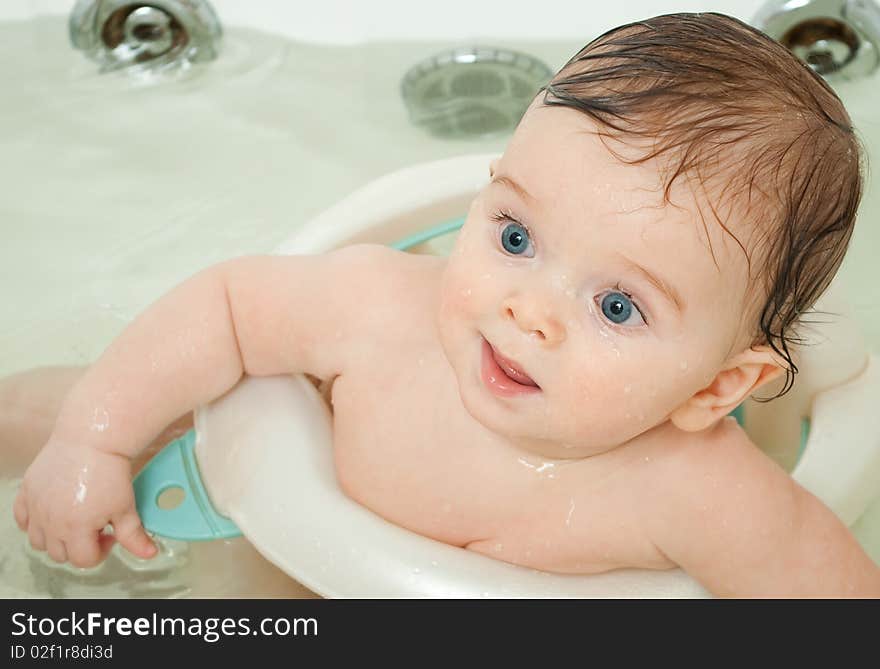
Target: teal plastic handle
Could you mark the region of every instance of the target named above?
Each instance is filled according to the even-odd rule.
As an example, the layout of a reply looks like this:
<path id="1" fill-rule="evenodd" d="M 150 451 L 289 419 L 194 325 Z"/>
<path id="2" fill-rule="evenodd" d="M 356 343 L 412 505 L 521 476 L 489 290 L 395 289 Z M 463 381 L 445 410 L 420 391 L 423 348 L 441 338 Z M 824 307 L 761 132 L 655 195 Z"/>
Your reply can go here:
<path id="1" fill-rule="evenodd" d="M 215 510 L 201 480 L 194 452 L 195 431 L 191 430 L 184 435 L 165 446 L 134 479 L 133 483 L 137 510 L 147 531 L 160 536 L 185 541 L 203 541 L 241 536 L 241 531 L 232 521 Z M 167 509 L 160 508 L 158 501 L 163 492 L 172 488 L 182 488 L 184 495 L 183 501 L 175 508 Z"/>

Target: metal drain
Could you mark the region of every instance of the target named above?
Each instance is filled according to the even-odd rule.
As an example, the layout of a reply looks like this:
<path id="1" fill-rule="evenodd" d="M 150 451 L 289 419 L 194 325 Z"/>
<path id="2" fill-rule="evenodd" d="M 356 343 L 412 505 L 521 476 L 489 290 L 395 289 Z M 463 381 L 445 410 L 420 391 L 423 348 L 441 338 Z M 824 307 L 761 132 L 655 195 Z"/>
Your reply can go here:
<path id="1" fill-rule="evenodd" d="M 513 51 L 488 47 L 468 47 L 440 53 L 417 64 L 408 71 L 401 82 L 401 93 L 409 111 L 412 122 L 426 129 L 435 136 L 446 138 L 472 138 L 494 135 L 510 131 L 517 123 L 539 88 L 548 82 L 553 73 L 544 63 L 529 55 Z"/>
<path id="2" fill-rule="evenodd" d="M 780 42 L 810 66 L 817 73 L 830 79 L 857 79 L 869 75 L 880 66 L 880 8 L 870 0 L 770 0 L 757 12 L 752 24 Z"/>

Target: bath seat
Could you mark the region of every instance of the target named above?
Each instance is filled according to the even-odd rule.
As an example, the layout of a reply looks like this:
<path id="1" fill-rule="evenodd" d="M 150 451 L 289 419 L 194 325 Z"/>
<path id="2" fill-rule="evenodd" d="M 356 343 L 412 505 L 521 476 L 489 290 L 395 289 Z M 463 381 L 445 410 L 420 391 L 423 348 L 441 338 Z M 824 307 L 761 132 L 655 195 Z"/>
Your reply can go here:
<path id="1" fill-rule="evenodd" d="M 656 571 L 625 569 L 591 576 L 551 574 L 505 563 L 417 535 L 390 523 L 345 496 L 336 484 L 331 445 L 332 415 L 308 379 L 298 376 L 246 378 L 226 395 L 197 410 L 195 453 L 202 479 L 215 509 L 232 521 L 266 558 L 314 592 L 329 597 L 703 597 L 708 593 L 681 570 Z M 768 404 L 749 402 L 744 406 L 746 430 L 757 444 L 797 440 L 804 446 L 791 475 L 821 499 L 848 525 L 855 521 L 875 495 L 880 473 L 880 425 L 874 413 L 880 399 L 880 367 L 875 355 L 870 355 L 834 284 L 821 299 L 818 308 L 838 315 L 816 330 L 815 344 L 804 350 L 795 391 Z M 420 252 L 443 252 L 448 239 L 422 240 L 423 230 L 460 217 L 487 179 L 491 155 L 469 155 L 410 167 L 373 181 L 309 222 L 278 248 L 280 254 L 315 253 L 357 242 L 415 245 Z M 805 417 L 809 422 L 809 438 L 800 440 Z"/>

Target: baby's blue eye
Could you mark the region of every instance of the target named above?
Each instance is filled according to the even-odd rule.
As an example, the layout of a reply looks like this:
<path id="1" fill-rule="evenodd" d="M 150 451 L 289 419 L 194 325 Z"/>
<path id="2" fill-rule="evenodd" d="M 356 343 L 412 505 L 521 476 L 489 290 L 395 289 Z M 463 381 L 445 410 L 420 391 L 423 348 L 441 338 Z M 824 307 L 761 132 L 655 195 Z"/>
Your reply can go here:
<path id="1" fill-rule="evenodd" d="M 516 255 L 523 255 L 531 247 L 528 231 L 521 225 L 517 223 L 510 223 L 503 228 L 501 235 L 501 242 L 503 247 L 508 253 Z"/>
<path id="2" fill-rule="evenodd" d="M 633 304 L 629 298 L 622 293 L 614 291 L 607 294 L 601 301 L 601 308 L 603 313 L 612 323 L 619 324 L 625 323 L 629 318 L 633 311 Z"/>

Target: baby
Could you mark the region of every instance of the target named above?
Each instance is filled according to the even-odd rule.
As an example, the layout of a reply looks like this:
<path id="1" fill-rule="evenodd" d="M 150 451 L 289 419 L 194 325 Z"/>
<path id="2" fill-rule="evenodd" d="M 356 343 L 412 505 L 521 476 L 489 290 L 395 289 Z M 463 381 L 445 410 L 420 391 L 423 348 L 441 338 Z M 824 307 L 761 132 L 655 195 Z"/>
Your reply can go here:
<path id="1" fill-rule="evenodd" d="M 14 504 L 14 517 L 35 548 L 82 568 L 100 562 L 113 539 L 100 531 L 110 522 L 123 547 L 144 559 L 157 551 L 135 513 L 130 461 L 178 417 L 230 390 L 243 375 L 307 373 L 328 385 L 334 416 L 334 455 L 339 484 L 350 497 L 401 527 L 511 563 L 562 573 L 596 573 L 623 567 L 665 569 L 680 565 L 713 594 L 724 596 L 880 596 L 880 571 L 837 517 L 757 448 L 728 412 L 784 372 L 793 380 L 792 329 L 829 283 L 844 257 L 861 190 L 858 144 L 840 101 L 824 82 L 776 42 L 737 20 L 714 13 L 663 16 L 611 30 L 576 54 L 530 104 L 502 157 L 489 166 L 490 183 L 475 197 L 450 258 L 406 254 L 376 245 L 355 245 L 322 255 L 242 257 L 214 266 L 184 282 L 141 314 L 69 390 L 47 442 L 27 471 Z"/>

